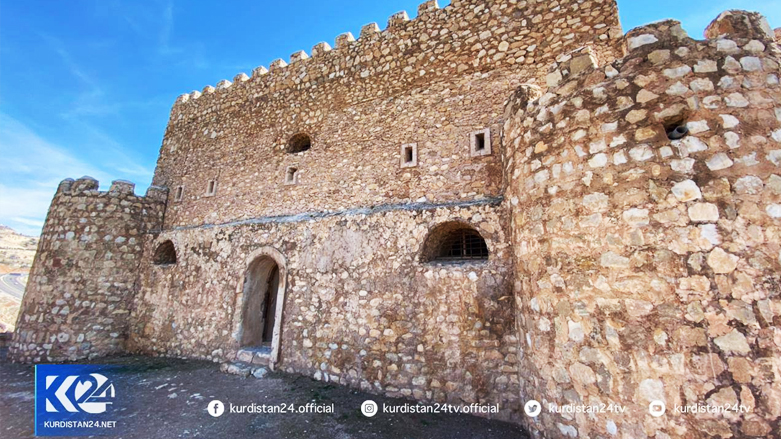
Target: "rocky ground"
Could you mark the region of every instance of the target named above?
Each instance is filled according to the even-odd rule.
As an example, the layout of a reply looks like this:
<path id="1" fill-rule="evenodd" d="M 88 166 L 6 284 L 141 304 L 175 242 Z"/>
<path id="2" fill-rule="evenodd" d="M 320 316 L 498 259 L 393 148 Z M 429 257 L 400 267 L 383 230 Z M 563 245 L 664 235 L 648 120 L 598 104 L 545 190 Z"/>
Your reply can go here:
<path id="1" fill-rule="evenodd" d="M 360 404 L 370 398 L 378 404 L 399 405 L 409 401 L 380 397 L 304 377 L 271 372 L 263 378 L 244 378 L 219 372 L 219 364 L 200 361 L 138 357 L 117 357 L 99 360 L 99 364 L 115 364 L 121 366 L 113 378 L 118 397 L 126 398 L 121 420 L 127 424 L 123 438 L 225 438 L 248 437 L 297 438 L 465 438 L 528 438 L 523 429 L 516 425 L 468 415 L 446 414 L 379 414 L 371 418 L 361 415 Z M 0 355 L 0 438 L 11 439 L 33 437 L 34 378 L 33 369 L 30 365 L 9 364 Z M 333 404 L 334 414 L 230 414 L 228 404 L 241 405 L 253 403 L 261 404 L 287 404 L 304 405 L 310 402 L 325 406 Z M 217 398 L 225 403 L 226 413 L 216 419 L 206 412 L 207 403 Z"/>

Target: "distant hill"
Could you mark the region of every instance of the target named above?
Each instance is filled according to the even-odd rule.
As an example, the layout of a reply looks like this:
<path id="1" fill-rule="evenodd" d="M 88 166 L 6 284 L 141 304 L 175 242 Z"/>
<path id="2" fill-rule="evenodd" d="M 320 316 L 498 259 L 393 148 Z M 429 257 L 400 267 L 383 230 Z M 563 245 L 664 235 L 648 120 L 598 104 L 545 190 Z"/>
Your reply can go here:
<path id="1" fill-rule="evenodd" d="M 37 248 L 38 238 L 23 235 L 6 226 L 0 225 L 0 284 L 0 332 L 13 331 L 21 303 L 20 293 L 27 281 L 27 275 L 32 265 Z M 8 273 L 25 273 L 20 275 Z"/>
<path id="2" fill-rule="evenodd" d="M 4 225 L 0 225 L 0 274 L 19 272 L 25 273 L 30 271 L 37 247 L 38 242 L 38 238 L 23 235 Z"/>

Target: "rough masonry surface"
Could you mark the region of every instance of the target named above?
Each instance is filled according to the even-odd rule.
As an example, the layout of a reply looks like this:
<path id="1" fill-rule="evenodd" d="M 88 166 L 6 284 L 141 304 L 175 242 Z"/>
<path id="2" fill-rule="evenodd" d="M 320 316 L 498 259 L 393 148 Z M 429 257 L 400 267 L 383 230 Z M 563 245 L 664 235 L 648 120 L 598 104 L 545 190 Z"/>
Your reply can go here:
<path id="1" fill-rule="evenodd" d="M 621 33 L 615 0 L 503 1 L 455 1 L 441 10 L 433 0 L 422 4 L 415 19 L 396 13 L 383 31 L 375 24 L 365 25 L 358 39 L 348 33 L 290 57 L 180 97 L 174 104 L 150 192 L 138 198 L 128 183 L 117 182 L 104 194 L 90 178 L 63 182 L 52 203 L 9 354 L 15 361 L 62 361 L 125 352 L 182 357 L 267 366 L 373 392 L 431 402 L 498 404 L 497 418 L 524 423 L 535 437 L 682 438 L 779 436 L 781 323 L 781 103 L 778 35 L 759 14 L 725 11 L 706 29 L 706 40 L 693 40 L 672 19 Z M 739 403 L 751 409 L 746 413 L 651 417 L 647 405 L 657 398 L 673 405 Z M 523 402 L 533 398 L 547 405 L 619 403 L 629 410 L 625 414 L 543 413 L 535 419 L 523 415 Z M 459 229 L 485 240 L 487 259 L 438 259 L 437 250 Z M 258 323 L 250 309 L 266 309 L 262 344 L 248 343 Z"/>

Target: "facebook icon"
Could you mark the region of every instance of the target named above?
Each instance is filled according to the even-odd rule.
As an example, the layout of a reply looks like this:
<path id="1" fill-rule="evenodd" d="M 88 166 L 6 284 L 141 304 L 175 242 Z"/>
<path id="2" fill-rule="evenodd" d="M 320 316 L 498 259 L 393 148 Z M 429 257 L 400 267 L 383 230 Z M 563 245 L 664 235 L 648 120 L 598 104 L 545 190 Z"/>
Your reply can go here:
<path id="1" fill-rule="evenodd" d="M 213 400 L 208 404 L 207 409 L 208 413 L 213 417 L 217 417 L 221 416 L 224 412 L 224 405 L 221 401 L 217 400 Z"/>

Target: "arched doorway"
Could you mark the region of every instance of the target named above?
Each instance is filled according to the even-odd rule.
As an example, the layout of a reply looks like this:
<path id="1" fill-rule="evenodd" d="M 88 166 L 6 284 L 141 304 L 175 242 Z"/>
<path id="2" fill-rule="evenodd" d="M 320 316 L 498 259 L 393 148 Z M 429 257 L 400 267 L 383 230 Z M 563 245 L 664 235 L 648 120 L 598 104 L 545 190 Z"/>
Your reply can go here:
<path id="1" fill-rule="evenodd" d="M 244 281 L 244 297 L 242 333 L 240 342 L 242 348 L 267 348 L 269 352 L 273 341 L 279 288 L 279 268 L 274 260 L 268 256 L 259 256 L 248 266 Z"/>
<path id="2" fill-rule="evenodd" d="M 247 259 L 247 265 L 237 291 L 241 296 L 239 318 L 236 329 L 235 336 L 239 345 L 240 351 L 251 351 L 253 357 L 267 359 L 269 365 L 273 370 L 274 364 L 278 362 L 282 327 L 282 320 L 286 287 L 286 262 L 284 256 L 278 251 L 271 247 L 264 247 L 251 253 Z"/>

